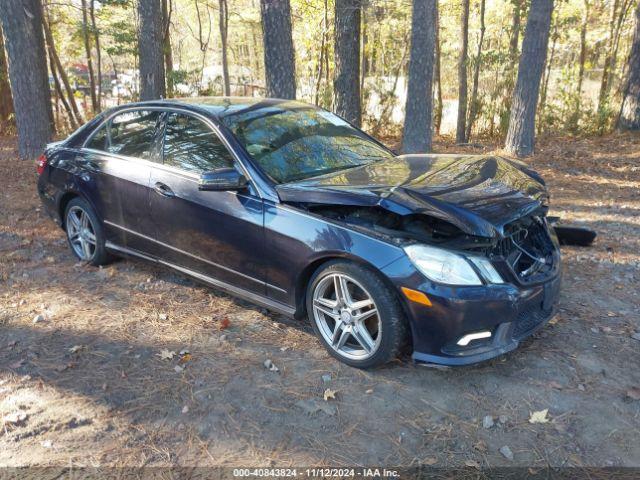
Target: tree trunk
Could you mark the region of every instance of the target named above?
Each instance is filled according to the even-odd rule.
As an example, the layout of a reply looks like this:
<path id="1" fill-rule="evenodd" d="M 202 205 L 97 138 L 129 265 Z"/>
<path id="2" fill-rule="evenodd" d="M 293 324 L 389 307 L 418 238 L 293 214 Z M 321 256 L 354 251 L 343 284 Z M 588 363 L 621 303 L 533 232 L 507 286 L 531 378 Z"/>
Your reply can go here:
<path id="1" fill-rule="evenodd" d="M 317 76 L 315 92 L 315 105 L 319 105 L 321 84 L 324 72 L 325 56 L 328 55 L 327 48 L 328 38 L 327 40 L 328 22 L 328 0 L 324 0 L 324 12 L 322 24 L 322 30 L 321 43 L 319 51 L 319 56 L 317 70 L 318 71 Z"/>
<path id="2" fill-rule="evenodd" d="M 53 56 L 50 44 L 48 47 L 49 66 L 52 78 L 53 78 L 56 95 L 56 109 L 58 108 L 58 104 L 57 99 L 59 98 L 67 114 L 71 128 L 74 129 L 78 128 L 78 125 L 68 102 L 63 93 L 58 76 L 57 71 L 56 64 Z"/>
<path id="3" fill-rule="evenodd" d="M 9 82 L 7 60 L 5 56 L 4 40 L 2 30 L 0 27 L 0 130 L 7 125 L 9 118 L 14 111 L 13 108 L 13 101 Z"/>
<path id="4" fill-rule="evenodd" d="M 502 98 L 498 97 L 497 92 L 495 97 L 499 104 L 496 109 L 498 112 L 500 132 L 506 130 L 507 124 L 507 118 L 510 113 L 511 103 L 511 97 L 515 82 L 518 57 L 521 26 L 523 8 L 524 4 L 524 0 L 512 0 L 513 10 L 509 41 L 508 58 L 507 66 L 502 74 L 502 78 L 500 78 L 500 72 L 496 69 L 496 82 L 500 81 L 500 89 L 502 93 Z M 492 118 L 491 129 L 493 134 L 493 120 Z"/>
<path id="5" fill-rule="evenodd" d="M 336 113 L 355 125 L 359 126 L 361 121 L 360 84 L 360 42 L 361 20 L 361 0 L 336 0 L 335 7 L 335 67 L 334 90 L 334 109 Z"/>
<path id="6" fill-rule="evenodd" d="M 517 59 L 521 22 L 521 18 L 522 0 L 513 0 L 513 8 L 512 19 L 511 34 L 509 44 L 509 71 L 514 71 Z"/>
<path id="7" fill-rule="evenodd" d="M 296 95 L 295 66 L 295 58 L 292 37 L 291 10 L 289 0 L 261 0 L 261 13 L 263 32 L 266 91 L 268 97 L 272 97 L 288 99 L 295 99 Z"/>
<path id="8" fill-rule="evenodd" d="M 174 93 L 173 76 L 173 59 L 170 32 L 172 9 L 172 5 L 171 0 L 162 0 L 162 11 L 164 32 L 163 33 L 163 50 L 165 67 L 166 85 L 166 93 L 168 97 L 173 97 Z"/>
<path id="9" fill-rule="evenodd" d="M 629 130 L 640 130 L 640 3 L 636 10 L 636 19 L 635 30 L 630 54 L 628 62 L 628 74 L 617 128 Z"/>
<path id="10" fill-rule="evenodd" d="M 580 112 L 581 108 L 582 90 L 583 85 L 587 50 L 586 45 L 586 40 L 589 17 L 589 11 L 590 7 L 589 0 L 584 0 L 584 10 L 580 33 L 579 69 L 576 89 L 574 110 L 570 119 L 570 128 L 576 131 L 579 125 Z"/>
<path id="11" fill-rule="evenodd" d="M 162 98 L 166 95 L 165 88 L 165 77 L 163 44 L 164 34 L 162 9 L 160 0 L 139 0 L 138 5 L 139 24 L 138 39 L 138 44 L 140 79 L 140 100 L 144 101 Z"/>
<path id="12" fill-rule="evenodd" d="M 603 66 L 603 70 L 599 95 L 598 100 L 598 112 L 603 112 L 608 102 L 610 72 L 614 47 L 614 40 L 616 20 L 620 4 L 620 0 L 613 0 L 611 8 L 611 12 L 606 53 Z"/>
<path id="13" fill-rule="evenodd" d="M 75 119 L 75 121 L 78 125 L 84 123 L 84 119 L 80 113 L 76 103 L 75 97 L 68 78 L 55 47 L 55 43 L 50 29 L 49 22 L 46 18 L 43 18 L 43 26 L 46 42 L 49 48 L 51 56 L 55 64 L 56 70 L 61 79 L 64 90 L 66 92 L 67 98 Z"/>
<path id="14" fill-rule="evenodd" d="M 523 156 L 532 154 L 534 150 L 535 134 L 535 117 L 541 79 L 546 57 L 553 4 L 553 0 L 532 0 L 529 12 L 522 48 L 518 71 L 518 75 L 512 99 L 509 126 L 505 146 L 506 151 L 517 156 Z"/>
<path id="15" fill-rule="evenodd" d="M 100 110 L 96 94 L 96 85 L 91 52 L 88 19 L 87 5 L 86 0 L 81 0 L 82 18 L 83 16 L 82 31 L 83 39 L 89 77 L 90 95 L 92 105 L 92 109 L 94 113 Z"/>
<path id="16" fill-rule="evenodd" d="M 548 95 L 548 90 L 553 63 L 555 58 L 557 43 L 559 38 L 558 27 L 559 22 L 556 20 L 554 23 L 553 33 L 551 35 L 553 41 L 550 50 L 548 60 L 546 63 L 546 68 L 543 68 L 543 73 L 541 81 L 542 82 L 540 99 L 538 107 L 540 114 L 544 116 L 547 103 Z"/>
<path id="17" fill-rule="evenodd" d="M 439 11 L 438 0 L 436 0 L 435 11 L 435 53 L 434 76 L 434 80 L 436 84 L 436 101 L 434 115 L 434 129 L 436 134 L 439 135 L 440 133 L 443 109 L 442 89 L 441 76 L 441 62 L 440 39 L 440 30 Z"/>
<path id="18" fill-rule="evenodd" d="M 227 0 L 219 0 L 219 23 L 221 43 L 224 90 L 224 96 L 230 96 L 230 82 L 228 62 L 228 48 L 227 44 L 228 28 L 229 15 L 228 12 Z"/>
<path id="19" fill-rule="evenodd" d="M 366 15 L 367 11 L 366 8 L 366 0 L 361 0 L 361 29 L 360 60 L 360 76 L 359 83 L 360 81 L 359 89 L 360 95 L 361 115 L 362 117 L 363 104 L 365 111 L 368 99 L 366 98 L 365 81 L 367 73 L 367 67 L 368 63 L 367 54 L 367 48 L 369 40 L 369 33 L 367 30 L 368 20 Z"/>
<path id="20" fill-rule="evenodd" d="M 437 0 L 413 0 L 411 43 L 407 99 L 405 109 L 406 113 L 403 134 L 402 147 L 403 153 L 415 153 L 430 152 L 432 145 L 432 136 L 433 94 L 432 85 L 434 64 L 436 19 L 437 11 Z"/>
<path id="21" fill-rule="evenodd" d="M 50 140 L 54 131 L 52 106 L 48 81 L 46 55 L 42 30 L 42 5 L 39 0 L 1 0 L 0 5 L 0 18 L 5 38 L 5 44 L 8 60 L 9 79 L 11 83 L 18 135 L 18 148 L 20 157 L 30 159 L 39 155 Z"/>
<path id="22" fill-rule="evenodd" d="M 618 15 L 617 21 L 614 32 L 613 49 L 610 67 L 609 90 L 609 94 L 614 78 L 618 75 L 617 64 L 618 50 L 619 50 L 622 27 L 633 4 L 633 0 L 623 0 Z"/>
<path id="23" fill-rule="evenodd" d="M 97 112 L 101 112 L 102 90 L 102 64 L 101 57 L 100 36 L 95 17 L 95 0 L 90 0 L 90 15 L 92 30 L 95 46 L 96 51 L 97 75 Z"/>
<path id="24" fill-rule="evenodd" d="M 474 68 L 474 72 L 472 84 L 472 93 L 470 105 L 470 110 L 468 123 L 466 129 L 466 135 L 465 135 L 467 142 L 470 138 L 472 129 L 480 107 L 478 97 L 479 76 L 480 70 L 482 51 L 483 44 L 486 27 L 485 26 L 485 0 L 481 0 L 480 7 L 480 31 Z"/>
<path id="25" fill-rule="evenodd" d="M 460 53 L 458 63 L 458 79 L 459 83 L 458 96 L 458 110 L 456 136 L 456 143 L 465 143 L 467 106 L 468 91 L 467 78 L 468 46 L 468 25 L 470 0 L 462 0 L 461 29 L 461 42 Z"/>

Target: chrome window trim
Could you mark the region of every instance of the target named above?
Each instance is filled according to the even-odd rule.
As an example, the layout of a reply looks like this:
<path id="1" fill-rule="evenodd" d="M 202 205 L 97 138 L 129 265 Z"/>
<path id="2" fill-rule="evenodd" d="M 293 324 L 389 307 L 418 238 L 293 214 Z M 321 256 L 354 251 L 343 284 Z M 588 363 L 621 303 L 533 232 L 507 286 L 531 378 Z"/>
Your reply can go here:
<path id="1" fill-rule="evenodd" d="M 288 291 L 264 281 L 255 278 L 242 273 L 230 268 L 203 258 L 183 250 L 160 241 L 153 238 L 107 220 L 103 220 L 104 223 L 111 226 L 127 232 L 129 233 L 153 242 L 167 248 L 213 266 L 237 275 L 257 283 L 262 284 L 286 294 Z"/>
<path id="2" fill-rule="evenodd" d="M 171 166 L 168 166 L 147 160 L 134 157 L 128 157 L 97 150 L 87 148 L 83 150 L 90 153 L 102 154 L 106 154 L 117 160 L 129 161 L 141 164 L 146 164 L 151 167 L 160 169 L 168 173 L 182 177 L 184 180 L 193 182 L 199 185 L 199 177 L 195 174 L 181 170 Z M 251 195 L 246 195 L 239 192 L 228 192 L 240 197 L 260 201 L 261 199 Z"/>
<path id="3" fill-rule="evenodd" d="M 139 158 L 116 154 L 106 151 L 93 149 L 86 146 L 92 139 L 96 132 L 117 115 L 131 111 L 142 110 L 179 113 L 190 115 L 200 120 L 212 130 L 225 147 L 231 154 L 234 159 L 235 164 L 239 166 L 243 173 L 251 183 L 256 193 L 259 198 L 264 198 L 252 176 L 242 161 L 241 157 L 235 150 L 224 136 L 218 126 L 208 117 L 200 113 L 184 108 L 173 106 L 132 106 L 119 109 L 106 116 L 87 138 L 80 148 L 80 150 L 109 156 L 126 161 L 146 162 L 155 167 L 160 166 L 173 169 L 177 173 L 189 177 L 199 179 L 198 175 L 188 171 L 169 166 L 165 166 L 164 163 L 156 162 Z M 164 145 L 164 133 L 163 131 L 162 145 Z"/>
<path id="4" fill-rule="evenodd" d="M 295 313 L 295 308 L 280 302 L 258 294 L 227 283 L 214 278 L 186 268 L 167 262 L 163 260 L 150 257 L 139 252 L 107 241 L 105 245 L 106 248 L 129 255 L 135 256 L 152 262 L 164 265 L 190 276 L 233 294 L 272 309 L 288 316 L 293 317 Z"/>

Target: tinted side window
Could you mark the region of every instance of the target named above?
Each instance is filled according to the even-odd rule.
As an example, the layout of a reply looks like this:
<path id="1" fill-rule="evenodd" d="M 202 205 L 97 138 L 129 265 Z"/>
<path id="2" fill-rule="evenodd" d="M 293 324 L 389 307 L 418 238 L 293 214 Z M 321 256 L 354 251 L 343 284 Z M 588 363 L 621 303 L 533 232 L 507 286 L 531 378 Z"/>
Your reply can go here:
<path id="1" fill-rule="evenodd" d="M 111 121 L 110 126 L 110 141 L 107 150 L 111 153 L 145 159 L 150 159 L 152 152 L 152 147 L 154 140 L 157 125 L 160 114 L 160 111 L 150 111 L 140 110 L 136 111 L 126 112 L 115 116 Z"/>
<path id="2" fill-rule="evenodd" d="M 97 150 L 103 151 L 107 149 L 107 126 L 103 125 L 94 133 L 91 139 L 85 147 Z"/>
<path id="3" fill-rule="evenodd" d="M 233 157 L 215 133 L 206 124 L 195 118 L 184 114 L 172 113 L 168 115 L 163 150 L 164 164 L 185 170 L 198 173 L 233 166 Z"/>

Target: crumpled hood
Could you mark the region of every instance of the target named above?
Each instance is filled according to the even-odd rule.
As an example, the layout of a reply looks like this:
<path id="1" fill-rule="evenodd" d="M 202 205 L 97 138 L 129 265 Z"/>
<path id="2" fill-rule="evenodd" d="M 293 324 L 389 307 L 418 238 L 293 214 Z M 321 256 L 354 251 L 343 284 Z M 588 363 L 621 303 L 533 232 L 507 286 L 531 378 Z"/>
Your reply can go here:
<path id="1" fill-rule="evenodd" d="M 404 155 L 364 166 L 320 176 L 308 180 L 276 186 L 281 201 L 308 204 L 379 206 L 400 215 L 425 214 L 450 222 L 468 234 L 486 237 L 502 236 L 504 225 L 532 213 L 548 203 L 548 194 L 540 176 L 521 163 L 494 156 L 428 155 Z"/>

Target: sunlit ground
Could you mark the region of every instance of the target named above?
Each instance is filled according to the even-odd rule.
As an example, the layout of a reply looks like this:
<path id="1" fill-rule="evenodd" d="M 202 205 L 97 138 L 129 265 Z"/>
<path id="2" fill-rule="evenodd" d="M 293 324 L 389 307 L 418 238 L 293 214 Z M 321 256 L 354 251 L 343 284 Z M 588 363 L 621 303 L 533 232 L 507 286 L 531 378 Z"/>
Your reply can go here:
<path id="1" fill-rule="evenodd" d="M 61 231 L 39 211 L 33 166 L 16 160 L 13 139 L 0 139 L 0 446 L 0 465 L 116 466 L 169 465 L 408 465 L 424 463 L 440 466 L 511 465 L 640 466 L 639 342 L 630 337 L 640 330 L 638 285 L 640 280 L 640 137 L 616 135 L 595 140 L 543 139 L 531 163 L 546 177 L 552 196 L 552 214 L 599 231 L 593 248 L 564 248 L 564 283 L 560 314 L 542 332 L 511 355 L 474 367 L 443 371 L 414 366 L 405 359 L 380 370 L 364 372 L 345 367 L 326 355 L 306 324 L 288 320 L 189 281 L 176 274 L 141 262 L 119 261 L 99 270 L 74 262 Z M 530 413 L 548 408 L 549 423 L 529 424 Z M 438 150 L 453 152 L 461 149 L 439 139 Z M 507 444 L 515 455 L 511 462 L 498 452 Z M 336 399 L 325 402 L 322 396 L 327 387 L 337 392 Z M 489 414 L 496 420 L 493 428 L 483 428 L 482 419 Z M 276 374 L 262 366 L 268 358 L 280 369 Z M 472 148 L 474 152 L 491 151 L 495 146 Z"/>

